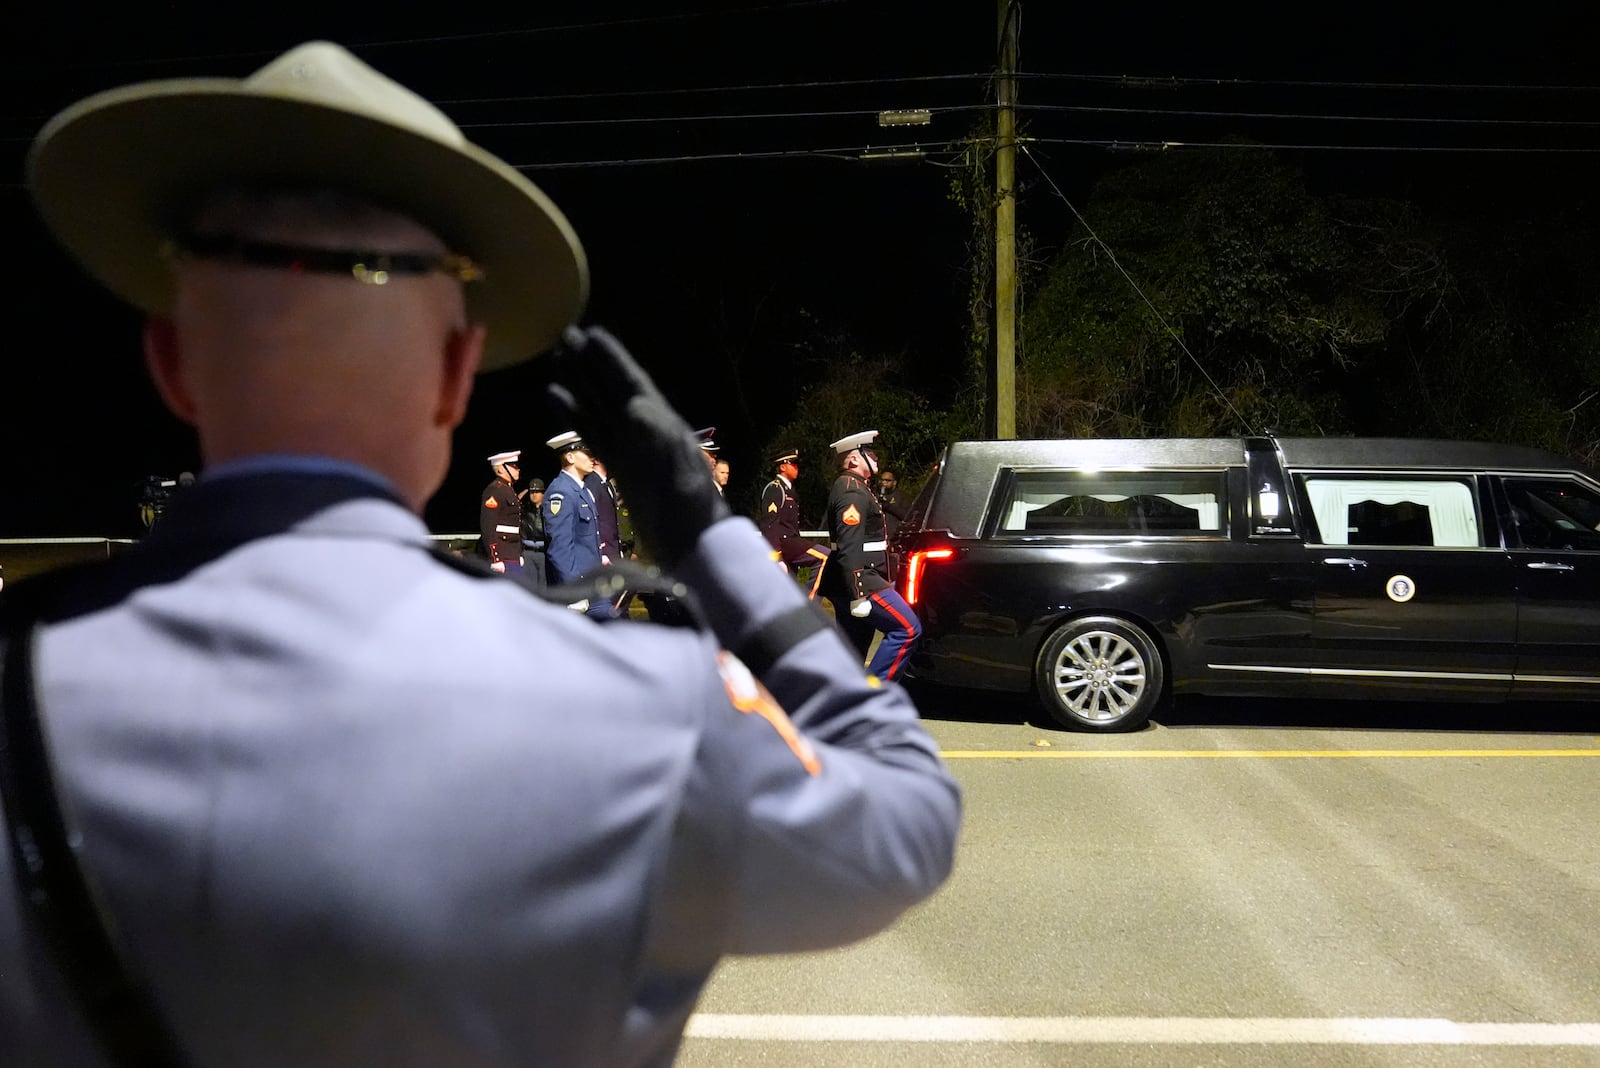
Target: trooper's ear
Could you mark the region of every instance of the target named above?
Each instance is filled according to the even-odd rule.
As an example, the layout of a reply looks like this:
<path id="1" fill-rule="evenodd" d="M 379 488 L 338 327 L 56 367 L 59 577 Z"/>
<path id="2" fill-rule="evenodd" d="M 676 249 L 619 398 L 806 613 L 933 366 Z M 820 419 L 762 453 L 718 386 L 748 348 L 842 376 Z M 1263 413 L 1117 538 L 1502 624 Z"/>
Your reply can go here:
<path id="1" fill-rule="evenodd" d="M 147 319 L 143 333 L 143 351 L 147 370 L 164 404 L 183 422 L 194 426 L 197 416 L 197 406 L 186 380 L 182 349 L 175 324 L 168 316 L 154 315 Z"/>
<path id="2" fill-rule="evenodd" d="M 485 325 L 474 323 L 452 332 L 446 342 L 437 404 L 434 415 L 435 427 L 454 429 L 464 418 L 476 374 L 482 359 L 486 334 Z"/>

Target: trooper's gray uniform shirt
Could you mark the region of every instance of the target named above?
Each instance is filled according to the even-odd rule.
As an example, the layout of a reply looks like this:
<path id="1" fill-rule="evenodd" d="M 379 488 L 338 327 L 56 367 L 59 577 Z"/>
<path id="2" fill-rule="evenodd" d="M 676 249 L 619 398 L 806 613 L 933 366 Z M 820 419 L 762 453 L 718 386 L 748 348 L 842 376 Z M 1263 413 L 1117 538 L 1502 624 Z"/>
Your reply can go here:
<path id="1" fill-rule="evenodd" d="M 602 626 L 502 578 L 475 578 L 430 556 L 424 524 L 394 500 L 372 496 L 341 501 L 96 610 L 41 628 L 35 652 L 39 703 L 69 819 L 82 838 L 82 857 L 134 962 L 195 1065 L 626 1065 L 670 1062 L 684 1021 L 719 955 L 829 948 L 875 931 L 938 884 L 951 866 L 960 796 L 902 690 L 869 682 L 853 652 L 831 631 L 815 632 L 782 654 L 762 678 L 794 724 L 770 713 L 717 657 L 804 600 L 747 519 L 718 521 L 675 571 L 697 595 L 716 635 L 623 621 Z M 100 1065 L 22 917 L 8 851 L 0 851 L 0 1066 Z M 214 496 L 250 475 L 201 481 L 163 522 L 169 538 L 228 525 Z M 524 684 L 530 654 L 546 667 L 537 694 Z"/>

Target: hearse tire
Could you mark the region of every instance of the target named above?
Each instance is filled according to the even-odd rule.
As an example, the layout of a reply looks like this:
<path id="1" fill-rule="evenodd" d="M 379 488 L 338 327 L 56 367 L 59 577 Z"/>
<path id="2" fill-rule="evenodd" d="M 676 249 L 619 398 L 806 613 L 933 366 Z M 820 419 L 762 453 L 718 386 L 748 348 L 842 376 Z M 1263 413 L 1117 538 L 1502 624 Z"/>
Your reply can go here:
<path id="1" fill-rule="evenodd" d="M 1056 721 L 1069 729 L 1100 732 L 1132 731 L 1144 726 L 1163 695 L 1164 665 L 1156 644 L 1140 626 L 1115 616 L 1093 616 L 1070 620 L 1053 631 L 1041 648 L 1034 672 L 1039 701 Z"/>

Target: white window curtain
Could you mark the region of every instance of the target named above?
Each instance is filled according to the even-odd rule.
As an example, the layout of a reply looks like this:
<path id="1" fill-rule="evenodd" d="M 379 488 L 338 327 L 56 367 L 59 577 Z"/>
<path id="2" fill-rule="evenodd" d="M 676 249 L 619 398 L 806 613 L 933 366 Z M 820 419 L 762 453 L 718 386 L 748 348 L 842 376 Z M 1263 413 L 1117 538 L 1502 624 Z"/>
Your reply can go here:
<path id="1" fill-rule="evenodd" d="M 1427 508 L 1434 546 L 1475 547 L 1480 544 L 1472 492 L 1465 483 L 1453 480 L 1345 480 L 1308 477 L 1305 483 L 1324 544 L 1349 545 L 1349 508 L 1369 500 L 1384 505 L 1411 503 Z"/>

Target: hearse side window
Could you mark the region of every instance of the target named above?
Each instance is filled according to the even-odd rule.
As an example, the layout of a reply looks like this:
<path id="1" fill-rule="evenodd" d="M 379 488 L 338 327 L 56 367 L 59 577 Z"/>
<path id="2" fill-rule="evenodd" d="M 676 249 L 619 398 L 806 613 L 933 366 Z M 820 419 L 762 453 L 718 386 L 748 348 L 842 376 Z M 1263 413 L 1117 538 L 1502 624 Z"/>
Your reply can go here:
<path id="1" fill-rule="evenodd" d="M 943 465 L 942 461 L 933 466 L 921 489 L 913 501 L 906 518 L 902 522 L 902 529 L 920 530 L 923 526 L 926 514 L 941 478 Z"/>
<path id="2" fill-rule="evenodd" d="M 1218 471 L 1098 472 L 1015 471 L 1001 509 L 997 533 L 1096 535 L 1218 535 L 1223 532 L 1224 472 Z"/>
<path id="3" fill-rule="evenodd" d="M 1515 540 L 1522 548 L 1600 551 L 1600 495 L 1575 480 L 1560 478 L 1505 477 L 1504 484 L 1511 505 Z"/>
<path id="4" fill-rule="evenodd" d="M 1473 488 L 1461 478 L 1412 477 L 1388 479 L 1306 475 L 1302 480 L 1324 545 L 1477 547 L 1481 544 Z"/>

